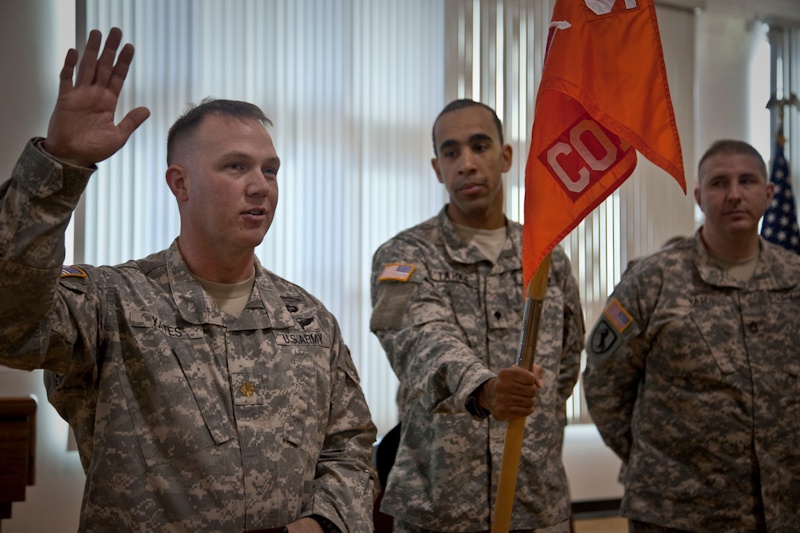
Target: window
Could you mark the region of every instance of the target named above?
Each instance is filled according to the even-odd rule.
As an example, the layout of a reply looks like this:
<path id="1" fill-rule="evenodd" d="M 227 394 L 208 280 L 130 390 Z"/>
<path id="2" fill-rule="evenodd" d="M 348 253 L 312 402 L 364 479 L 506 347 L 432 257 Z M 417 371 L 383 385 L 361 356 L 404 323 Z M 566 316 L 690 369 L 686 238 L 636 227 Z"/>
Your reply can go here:
<path id="1" fill-rule="evenodd" d="M 120 104 L 120 114 L 137 105 L 147 105 L 153 114 L 118 155 L 101 164 L 85 195 L 85 210 L 77 215 L 75 261 L 106 265 L 144 256 L 169 245 L 179 231 L 176 205 L 164 182 L 166 130 L 188 103 L 210 96 L 251 101 L 261 106 L 275 124 L 272 133 L 282 162 L 279 207 L 273 226 L 257 253 L 264 266 L 308 289 L 323 301 L 337 317 L 361 375 L 364 390 L 380 433 L 396 424 L 395 394 L 397 383 L 378 342 L 369 331 L 371 256 L 379 245 L 399 231 L 437 214 L 447 197 L 430 167 L 432 122 L 443 106 L 453 98 L 472 97 L 496 108 L 515 152 L 515 163 L 506 178 L 506 209 L 510 219 L 521 220 L 524 195 L 524 164 L 553 0 L 294 0 L 217 2 L 213 0 L 84 0 L 78 3 L 88 28 L 122 27 L 125 40 L 134 43 L 137 52 Z M 563 243 L 581 285 L 587 324 L 590 328 L 629 259 L 654 250 L 673 234 L 693 232 L 691 204 L 667 174 L 642 158 L 634 176 L 583 222 Z M 693 14 L 684 10 L 658 9 L 672 94 L 687 161 L 692 161 L 693 81 L 687 59 L 693 57 Z M 574 421 L 587 421 L 578 386 L 569 411 Z"/>

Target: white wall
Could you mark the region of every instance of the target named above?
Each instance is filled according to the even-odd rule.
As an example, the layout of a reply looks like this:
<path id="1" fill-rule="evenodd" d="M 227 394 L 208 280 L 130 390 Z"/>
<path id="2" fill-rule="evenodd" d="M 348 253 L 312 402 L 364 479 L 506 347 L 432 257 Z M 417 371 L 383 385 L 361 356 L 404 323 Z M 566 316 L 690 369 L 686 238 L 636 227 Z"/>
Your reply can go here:
<path id="1" fill-rule="evenodd" d="M 29 137 L 45 135 L 50 113 L 55 102 L 59 73 L 65 49 L 61 44 L 65 38 L 74 42 L 74 2 L 70 0 L 0 0 L 0 60 L 4 73 L 0 91 L 0 170 L 4 176 L 9 173 Z M 84 476 L 77 452 L 68 450 L 68 427 L 48 403 L 42 381 L 42 371 L 22 372 L 0 366 L 0 397 L 36 395 L 38 400 L 35 484 L 26 489 L 26 501 L 12 505 L 12 518 L 2 522 L 2 532 L 9 533 L 77 531 Z"/>
<path id="2" fill-rule="evenodd" d="M 58 44 L 74 33 L 74 2 L 70 0 L 0 0 L 0 64 L 5 69 L 0 96 L 0 170 L 8 174 L 27 138 L 45 133 L 50 111 L 55 100 L 58 74 L 65 49 Z M 756 15 L 800 20 L 800 0 L 672 0 L 676 3 L 706 6 L 698 15 L 696 67 L 697 82 L 695 137 L 695 153 L 698 158 L 711 142 L 720 137 L 748 138 L 748 62 Z M 76 452 L 68 452 L 66 426 L 47 402 L 40 372 L 26 373 L 0 368 L 0 396 L 35 395 L 39 398 L 36 484 L 28 488 L 25 502 L 13 504 L 12 518 L 1 523 L 4 533 L 46 531 L 54 533 L 76 531 L 84 477 Z M 619 497 L 622 491 L 616 479 L 619 462 L 601 443 L 593 426 L 574 426 L 567 431 L 564 455 L 574 499 L 578 501 Z M 687 175 L 693 173 L 696 162 L 686 160 Z"/>
<path id="3" fill-rule="evenodd" d="M 749 70 L 742 60 L 749 60 L 755 44 L 756 35 L 752 24 L 738 16 L 709 12 L 698 17 L 697 68 L 697 101 L 704 104 L 697 106 L 697 141 L 696 152 L 699 158 L 704 151 L 714 140 L 722 138 L 732 138 L 749 139 L 749 115 L 744 104 L 749 101 Z"/>

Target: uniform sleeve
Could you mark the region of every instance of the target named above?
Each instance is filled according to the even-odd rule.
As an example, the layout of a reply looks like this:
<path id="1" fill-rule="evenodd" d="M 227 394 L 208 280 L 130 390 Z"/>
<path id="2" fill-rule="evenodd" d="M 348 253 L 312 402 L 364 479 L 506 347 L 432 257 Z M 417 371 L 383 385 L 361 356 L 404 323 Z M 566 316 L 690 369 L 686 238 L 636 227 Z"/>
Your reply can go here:
<path id="1" fill-rule="evenodd" d="M 14 170 L 10 179 L 0 186 L 0 363 L 7 366 L 27 370 L 42 368 L 64 373 L 69 365 L 68 350 L 60 350 L 50 344 L 63 344 L 70 339 L 75 340 L 75 330 L 68 306 L 60 288 L 61 268 L 65 252 L 65 231 L 73 211 L 93 170 L 63 166 L 48 156 L 40 147 L 41 141 L 37 139 L 27 145 Z M 53 329 L 66 333 L 65 339 L 51 339 Z M 67 298 L 73 293 L 67 289 Z"/>
<path id="2" fill-rule="evenodd" d="M 631 422 L 640 382 L 643 376 L 645 359 L 648 348 L 645 333 L 649 319 L 649 311 L 641 289 L 640 268 L 625 274 L 608 300 L 603 313 L 593 328 L 586 342 L 587 363 L 583 376 L 584 389 L 589 411 L 604 441 L 623 461 L 627 462 L 632 442 Z"/>
<path id="3" fill-rule="evenodd" d="M 372 446 L 376 436 L 376 428 L 372 422 L 370 412 L 362 391 L 358 374 L 348 349 L 342 340 L 337 326 L 337 340 L 334 344 L 334 359 L 329 422 L 314 481 L 313 494 L 301 515 L 306 516 L 317 515 L 329 520 L 343 532 L 371 532 L 373 528 L 373 503 L 378 491 L 377 475 L 371 465 Z"/>
<path id="4" fill-rule="evenodd" d="M 564 296 L 563 342 L 559 374 L 557 379 L 559 404 L 563 406 L 572 394 L 580 372 L 581 355 L 584 348 L 585 326 L 579 291 L 577 282 L 572 273 L 570 263 L 565 254 L 560 254 L 560 258 L 553 265 L 557 267 L 557 278 Z"/>
<path id="5" fill-rule="evenodd" d="M 495 376 L 474 353 L 469 346 L 464 330 L 459 326 L 449 297 L 429 279 L 427 262 L 423 251 L 413 243 L 395 239 L 381 247 L 373 257 L 371 297 L 373 306 L 370 327 L 379 339 L 407 398 L 418 398 L 428 411 L 442 413 L 465 413 L 480 418 L 466 408 L 472 394 L 482 383 Z M 413 271 L 406 280 L 382 279 L 382 273 L 392 265 L 413 267 Z"/>

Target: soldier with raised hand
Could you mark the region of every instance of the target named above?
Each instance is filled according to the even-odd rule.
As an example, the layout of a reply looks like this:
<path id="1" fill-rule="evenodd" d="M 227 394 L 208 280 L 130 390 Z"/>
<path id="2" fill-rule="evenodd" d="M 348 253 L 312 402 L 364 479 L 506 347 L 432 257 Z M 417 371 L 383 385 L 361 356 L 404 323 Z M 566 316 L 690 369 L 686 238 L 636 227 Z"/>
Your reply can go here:
<path id="1" fill-rule="evenodd" d="M 570 498 L 561 453 L 567 401 L 578 378 L 584 331 L 578 288 L 566 256 L 561 248 L 554 249 L 537 348 L 535 372 L 516 366 L 524 305 L 524 294 L 521 253 L 522 225 L 508 220 L 503 211 L 503 175 L 511 166 L 512 148 L 503 141 L 502 124 L 492 108 L 471 100 L 458 100 L 447 105 L 433 125 L 433 169 L 449 195 L 449 202 L 437 216 L 397 235 L 379 248 L 373 257 L 371 329 L 379 339 L 400 382 L 401 437 L 395 462 L 390 474 L 380 510 L 394 517 L 395 532 L 470 532 L 490 530 L 506 431 L 506 419 L 528 416 L 511 524 L 513 531 L 570 532 Z"/>
<path id="2" fill-rule="evenodd" d="M 626 487 L 621 510 L 634 532 L 711 532 L 800 531 L 800 424 L 792 414 L 800 405 L 800 256 L 760 239 L 757 226 L 774 194 L 764 161 L 753 147 L 736 139 L 715 142 L 700 159 L 695 197 L 706 218 L 694 236 L 681 239 L 632 265 L 616 287 L 587 342 L 588 361 L 583 379 L 589 410 L 605 442 L 623 461 L 621 480 Z"/>
<path id="3" fill-rule="evenodd" d="M 116 125 L 113 116 L 134 52 L 128 43 L 118 52 L 122 32 L 112 29 L 100 54 L 101 34 L 92 30 L 80 63 L 76 51 L 69 50 L 61 76 L 58 98 L 45 139 L 35 138 L 27 145 L 11 177 L 0 189 L 0 364 L 22 369 L 44 368 L 49 400 L 74 430 L 87 479 L 81 512 L 80 531 L 216 531 L 236 533 L 251 529 L 298 532 L 371 532 L 375 476 L 369 462 L 375 432 L 354 365 L 334 317 L 311 294 L 266 270 L 253 253 L 272 223 L 278 198 L 277 175 L 280 163 L 266 126 L 271 123 L 257 106 L 244 102 L 208 99 L 188 110 L 169 130 L 166 182 L 177 201 L 181 220 L 180 235 L 167 250 L 114 267 L 63 266 L 66 226 L 97 163 L 115 154 L 150 113 L 145 107 L 135 108 Z"/>

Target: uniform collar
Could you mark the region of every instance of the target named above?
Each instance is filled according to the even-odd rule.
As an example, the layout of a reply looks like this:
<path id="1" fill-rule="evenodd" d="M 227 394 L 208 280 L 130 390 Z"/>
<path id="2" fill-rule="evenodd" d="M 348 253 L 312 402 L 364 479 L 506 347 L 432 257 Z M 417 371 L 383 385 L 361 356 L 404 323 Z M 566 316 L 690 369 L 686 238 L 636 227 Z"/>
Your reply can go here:
<path id="1" fill-rule="evenodd" d="M 447 215 L 447 205 L 438 213 L 437 220 L 441 230 L 446 251 L 448 255 L 453 261 L 465 264 L 475 264 L 487 260 L 477 246 L 463 240 L 457 231 L 452 221 Z M 509 222 L 506 217 L 507 237 L 495 268 L 518 268 L 521 260 L 521 231 L 517 230 L 516 225 Z"/>
<path id="2" fill-rule="evenodd" d="M 792 274 L 791 266 L 776 247 L 767 243 L 759 236 L 759 257 L 753 276 L 747 281 L 741 281 L 731 278 L 714 260 L 710 255 L 700 235 L 701 228 L 694 233 L 694 251 L 695 261 L 701 278 L 704 282 L 714 286 L 742 289 L 773 290 L 789 289 L 799 284 L 796 274 Z M 792 268 L 797 268 L 795 263 Z"/>
<path id="3" fill-rule="evenodd" d="M 170 286 L 176 305 L 183 319 L 191 324 L 208 324 L 223 325 L 224 319 L 222 313 L 189 270 L 179 250 L 176 239 L 167 251 L 166 260 Z M 294 322 L 268 273 L 255 257 L 255 283 L 248 303 L 232 329 L 292 328 Z"/>

